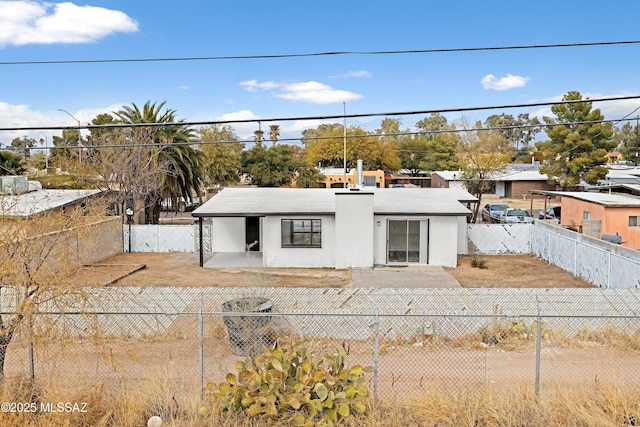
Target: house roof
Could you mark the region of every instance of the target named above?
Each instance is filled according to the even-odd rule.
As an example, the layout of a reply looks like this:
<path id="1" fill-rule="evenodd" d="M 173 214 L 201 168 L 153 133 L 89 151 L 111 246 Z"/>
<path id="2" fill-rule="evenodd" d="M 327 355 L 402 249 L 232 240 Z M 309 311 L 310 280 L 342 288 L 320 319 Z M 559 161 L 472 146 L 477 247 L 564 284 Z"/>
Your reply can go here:
<path id="1" fill-rule="evenodd" d="M 528 169 L 511 167 L 504 172 L 499 172 L 492 174 L 491 180 L 500 181 L 547 181 L 548 179 L 547 175 L 539 172 L 539 168 L 536 166 L 527 165 Z M 436 171 L 431 173 L 437 175 L 438 175 L 447 181 L 461 180 L 463 173 L 462 171 Z"/>
<path id="2" fill-rule="evenodd" d="M 443 178 L 444 180 L 449 181 L 460 180 L 462 176 L 463 172 L 461 171 L 435 171 L 430 174 L 433 175 L 437 175 Z"/>
<path id="3" fill-rule="evenodd" d="M 462 189 L 426 188 L 369 189 L 358 191 L 327 189 L 263 188 L 226 188 L 191 213 L 195 217 L 263 216 L 272 215 L 334 215 L 336 194 L 362 195 L 373 194 L 374 214 L 401 215 L 432 215 L 465 216 L 472 214 L 462 203 L 478 202 L 475 197 Z"/>
<path id="4" fill-rule="evenodd" d="M 539 172 L 538 170 L 529 170 L 517 171 L 511 170 L 506 172 L 495 178 L 496 181 L 548 181 L 548 176 Z"/>
<path id="5" fill-rule="evenodd" d="M 41 189 L 17 195 L 6 195 L 0 196 L 0 217 L 21 218 L 27 218 L 47 211 L 59 209 L 68 206 L 95 195 L 102 193 L 102 190 L 64 190 Z"/>
<path id="6" fill-rule="evenodd" d="M 635 195 L 640 197 L 640 185 L 638 184 L 613 183 L 612 184 L 593 187 L 590 191 L 595 190 L 601 192 L 611 192 L 612 190 L 617 193 L 623 193 Z"/>
<path id="7" fill-rule="evenodd" d="M 566 197 L 584 201 L 608 207 L 640 207 L 640 197 L 631 196 L 626 194 L 614 193 L 584 192 L 572 192 L 552 191 L 530 190 L 531 193 L 549 195 L 560 197 Z"/>

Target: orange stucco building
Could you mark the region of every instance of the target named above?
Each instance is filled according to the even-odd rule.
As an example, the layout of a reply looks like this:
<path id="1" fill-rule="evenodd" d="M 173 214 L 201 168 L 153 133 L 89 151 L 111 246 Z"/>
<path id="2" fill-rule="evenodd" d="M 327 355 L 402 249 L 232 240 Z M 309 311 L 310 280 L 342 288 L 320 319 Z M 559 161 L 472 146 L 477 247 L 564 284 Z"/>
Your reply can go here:
<path id="1" fill-rule="evenodd" d="M 561 217 L 561 225 L 598 238 L 605 234 L 612 235 L 618 234 L 622 239 L 621 245 L 633 249 L 640 249 L 640 197 L 617 193 L 569 192 L 549 192 L 545 194 L 561 197 L 562 212 Z"/>

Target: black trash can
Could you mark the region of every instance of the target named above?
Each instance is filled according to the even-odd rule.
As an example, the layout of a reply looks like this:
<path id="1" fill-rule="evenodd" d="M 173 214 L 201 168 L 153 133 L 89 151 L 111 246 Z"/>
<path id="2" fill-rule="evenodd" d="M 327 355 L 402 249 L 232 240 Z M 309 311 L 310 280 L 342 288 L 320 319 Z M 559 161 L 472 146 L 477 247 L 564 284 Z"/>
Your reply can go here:
<path id="1" fill-rule="evenodd" d="M 248 356 L 253 357 L 263 351 L 264 347 L 274 345 L 275 339 L 272 332 L 268 326 L 271 320 L 271 316 L 223 316 L 223 321 L 228 330 L 231 350 L 234 355 L 241 356 Z M 228 301 L 222 304 L 223 312 L 254 313 L 271 313 L 273 306 L 273 302 L 265 298 L 255 297 L 247 297 Z"/>

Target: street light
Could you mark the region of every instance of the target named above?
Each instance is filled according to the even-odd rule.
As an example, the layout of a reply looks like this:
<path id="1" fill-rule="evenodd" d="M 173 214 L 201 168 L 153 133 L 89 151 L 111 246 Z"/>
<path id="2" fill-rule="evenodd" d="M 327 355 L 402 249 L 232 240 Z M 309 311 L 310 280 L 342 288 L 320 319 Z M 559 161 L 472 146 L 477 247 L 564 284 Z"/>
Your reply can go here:
<path id="1" fill-rule="evenodd" d="M 77 121 L 78 125 L 78 144 L 79 156 L 79 160 L 80 164 L 82 162 L 81 141 L 81 132 L 80 134 L 81 128 L 80 130 L 81 124 L 79 119 L 78 119 L 66 110 L 64 109 L 58 109 L 58 111 L 64 112 L 76 121 Z"/>
<path id="2" fill-rule="evenodd" d="M 134 212 L 131 208 L 127 208 L 125 212 L 127 217 L 128 231 L 128 252 L 131 253 L 132 247 L 132 238 L 131 234 L 133 221 L 133 216 Z"/>
<path id="3" fill-rule="evenodd" d="M 43 132 L 39 132 L 44 136 L 45 140 L 45 170 L 48 171 L 48 140 L 46 134 L 43 133 Z"/>

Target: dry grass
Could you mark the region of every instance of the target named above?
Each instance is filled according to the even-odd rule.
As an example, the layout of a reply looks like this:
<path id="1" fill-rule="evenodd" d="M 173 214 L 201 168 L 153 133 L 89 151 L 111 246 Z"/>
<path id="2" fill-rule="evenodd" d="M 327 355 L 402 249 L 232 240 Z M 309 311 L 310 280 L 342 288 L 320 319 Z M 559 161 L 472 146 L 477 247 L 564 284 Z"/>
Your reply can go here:
<path id="1" fill-rule="evenodd" d="M 377 401 L 369 418 L 353 422 L 353 426 L 506 426 L 545 426 L 619 427 L 635 425 L 640 418 L 640 388 L 626 384 L 595 381 L 572 387 L 560 387 L 536 397 L 531 387 L 517 384 L 507 390 L 501 390 L 472 386 L 452 391 L 434 385 L 425 388 L 423 395 L 416 399 L 397 401 Z M 150 416 L 159 415 L 165 420 L 162 425 L 180 427 L 223 426 L 253 427 L 283 425 L 271 420 L 250 420 L 242 416 L 211 418 L 201 418 L 198 414 L 199 396 L 186 389 L 170 375 L 160 372 L 144 383 L 133 387 L 122 384 L 102 385 L 68 395 L 55 390 L 43 390 L 32 386 L 29 381 L 17 380 L 4 383 L 0 398 L 5 402 L 86 402 L 86 413 L 0 413 L 0 425 L 9 427 L 28 426 L 40 427 L 47 426 L 123 426 L 145 426 Z"/>

